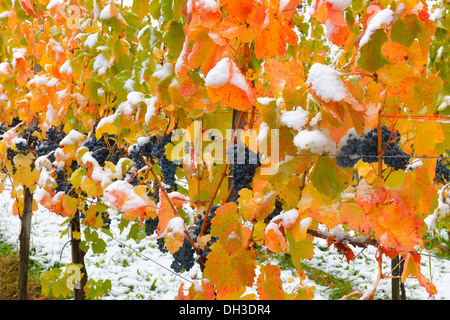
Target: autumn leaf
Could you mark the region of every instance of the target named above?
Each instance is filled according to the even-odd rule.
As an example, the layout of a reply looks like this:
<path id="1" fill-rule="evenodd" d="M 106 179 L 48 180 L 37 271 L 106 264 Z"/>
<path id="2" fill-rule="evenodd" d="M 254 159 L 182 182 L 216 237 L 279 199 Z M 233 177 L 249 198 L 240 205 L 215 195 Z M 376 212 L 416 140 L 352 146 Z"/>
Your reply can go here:
<path id="1" fill-rule="evenodd" d="M 34 18 L 37 18 L 37 15 L 33 8 L 33 6 L 30 2 L 30 0 L 19 0 L 19 2 L 21 6 L 26 13 Z"/>
<path id="2" fill-rule="evenodd" d="M 340 216 L 339 207 L 340 199 L 338 198 L 332 200 L 322 193 L 317 190 L 312 184 L 307 184 L 302 191 L 302 196 L 297 206 L 298 210 L 302 218 L 308 216 L 318 222 L 322 223 L 331 228 L 335 226 L 340 223 Z"/>
<path id="3" fill-rule="evenodd" d="M 168 223 L 166 228 L 164 232 L 164 240 L 167 248 L 172 254 L 176 252 L 183 244 L 185 236 L 184 229 L 185 231 L 184 220 L 180 217 L 176 217 L 171 219 Z"/>
<path id="4" fill-rule="evenodd" d="M 118 180 L 107 186 L 104 190 L 104 194 L 107 200 L 120 210 L 127 214 L 131 220 L 132 220 L 138 217 L 142 219 L 146 219 L 149 215 L 150 208 L 151 204 L 143 198 L 138 195 L 132 185 L 127 182 L 123 180 Z"/>
<path id="5" fill-rule="evenodd" d="M 271 58 L 266 61 L 264 65 L 264 69 L 268 76 L 272 87 L 275 92 L 281 92 L 285 88 L 292 90 L 300 86 L 305 85 L 304 79 L 302 78 L 303 66 L 299 61 L 281 61 L 277 58 Z"/>
<path id="6" fill-rule="evenodd" d="M 241 220 L 237 214 L 237 207 L 234 202 L 230 202 L 222 205 L 215 211 L 215 215 L 212 221 L 211 230 L 210 234 L 214 237 L 218 237 L 220 242 L 224 244 L 228 253 L 230 254 L 238 249 L 243 246 L 242 224 Z"/>
<path id="7" fill-rule="evenodd" d="M 282 213 L 271 219 L 265 230 L 266 235 L 265 244 L 269 250 L 275 253 L 285 252 L 285 253 L 289 251 L 289 246 L 288 242 L 286 238 L 285 230 L 289 230 L 292 237 L 294 241 L 298 241 L 304 239 L 306 234 L 306 230 L 311 220 L 307 217 L 309 223 L 304 223 L 300 222 L 299 217 L 299 212 L 295 209 L 290 210 Z"/>
<path id="8" fill-rule="evenodd" d="M 257 279 L 258 291 L 259 298 L 262 300 L 284 300 L 285 296 L 285 293 L 283 289 L 283 283 L 280 277 L 281 271 L 279 267 L 271 264 L 267 264 L 262 266 L 260 270 L 260 274 Z"/>
<path id="9" fill-rule="evenodd" d="M 417 154 L 430 156 L 432 155 L 436 155 L 436 152 L 434 151 L 436 144 L 442 143 L 445 139 L 445 135 L 441 124 L 437 122 L 433 121 L 424 121 L 417 124 L 417 129 L 414 140 L 414 149 Z"/>
<path id="10" fill-rule="evenodd" d="M 228 14 L 232 17 L 236 18 L 238 22 L 244 22 L 253 10 L 255 5 L 252 0 L 249 0 L 237 1 L 233 0 L 220 0 L 220 4 L 224 6 Z"/>
<path id="11" fill-rule="evenodd" d="M 241 72 L 234 62 L 229 58 L 222 58 L 209 72 L 206 77 L 205 81 L 210 99 L 215 102 L 221 102 L 225 105 L 237 110 L 244 111 L 250 108 L 255 103 L 255 96 L 253 87 Z"/>
<path id="12" fill-rule="evenodd" d="M 381 49 L 383 45 L 388 39 L 388 38 L 383 30 L 377 29 L 372 35 L 369 41 L 360 48 L 360 53 L 359 58 L 357 62 L 358 66 L 367 71 L 371 73 L 376 71 L 383 67 L 388 61 L 382 54 Z"/>
<path id="13" fill-rule="evenodd" d="M 215 291 L 214 287 L 208 279 L 204 278 L 203 279 L 194 281 L 188 289 L 188 293 L 186 296 L 183 291 L 184 287 L 184 283 L 181 283 L 178 292 L 177 300 L 215 300 Z"/>
<path id="14" fill-rule="evenodd" d="M 411 276 L 411 275 L 417 278 L 421 286 L 425 288 L 428 293 L 430 297 L 436 294 L 437 290 L 434 284 L 430 281 L 421 273 L 420 268 L 420 262 L 421 258 L 420 254 L 415 254 L 408 252 L 405 259 L 403 272 L 401 276 L 401 281 L 404 283 L 407 277 Z"/>
<path id="15" fill-rule="evenodd" d="M 311 178 L 312 183 L 317 190 L 321 192 L 332 200 L 339 196 L 342 191 L 347 187 L 349 182 L 352 180 L 353 170 L 349 168 L 343 168 L 335 165 L 335 161 L 331 158 L 325 157 L 320 157 L 317 161 L 313 172 Z M 330 170 L 331 166 L 335 169 Z"/>
<path id="16" fill-rule="evenodd" d="M 297 36 L 291 26 L 285 15 L 280 12 L 280 1 L 274 1 L 257 3 L 257 7 L 252 12 L 248 19 L 249 22 L 255 33 L 255 55 L 258 59 L 263 58 L 269 58 L 275 56 L 282 56 L 286 54 L 286 48 L 288 43 L 293 45 L 297 43 Z"/>
<path id="17" fill-rule="evenodd" d="M 209 279 L 216 289 L 218 299 L 226 298 L 231 296 L 238 297 L 244 292 L 247 286 L 252 286 L 255 275 L 256 259 L 254 251 L 241 248 L 236 251 L 230 253 L 228 249 L 219 241 L 211 246 L 211 251 L 208 255 L 204 272 L 204 276 Z"/>

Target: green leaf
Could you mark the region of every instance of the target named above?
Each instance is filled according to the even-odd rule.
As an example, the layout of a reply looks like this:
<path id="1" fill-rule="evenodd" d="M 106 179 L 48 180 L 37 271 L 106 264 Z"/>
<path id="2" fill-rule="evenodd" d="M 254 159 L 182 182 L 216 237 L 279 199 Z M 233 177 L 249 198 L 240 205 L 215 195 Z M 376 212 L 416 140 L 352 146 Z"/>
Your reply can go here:
<path id="1" fill-rule="evenodd" d="M 302 259 L 311 259 L 314 254 L 314 247 L 313 243 L 305 239 L 295 242 L 294 238 L 289 230 L 285 230 L 285 234 L 290 248 L 290 253 L 292 261 L 294 265 L 298 272 L 301 272 L 302 268 L 300 263 Z"/>
<path id="2" fill-rule="evenodd" d="M 409 47 L 417 36 L 421 31 L 422 29 L 420 24 L 422 23 L 419 17 L 412 14 L 408 14 L 402 19 L 397 20 L 393 25 L 391 30 L 392 40 L 401 44 L 405 46 L 405 47 Z"/>
<path id="3" fill-rule="evenodd" d="M 132 8 L 132 12 L 136 13 L 141 19 L 143 18 L 149 13 L 150 5 L 148 1 L 133 1 Z"/>
<path id="4" fill-rule="evenodd" d="M 162 38 L 161 33 L 150 26 L 146 26 L 140 31 L 139 36 L 140 34 L 139 41 L 142 47 L 146 50 L 151 51 L 161 39 Z"/>
<path id="5" fill-rule="evenodd" d="M 153 19 L 158 20 L 161 14 L 161 5 L 159 1 L 157 0 L 152 0 L 149 5 L 149 9 L 150 15 L 151 15 Z"/>
<path id="6" fill-rule="evenodd" d="M 88 89 L 90 96 L 92 100 L 99 103 L 102 102 L 100 98 L 99 100 L 98 93 L 98 89 L 102 88 L 101 84 L 97 82 L 94 78 L 90 78 L 86 81 L 86 85 Z"/>
<path id="7" fill-rule="evenodd" d="M 367 71 L 372 73 L 383 67 L 389 61 L 381 54 L 381 47 L 388 39 L 386 35 L 383 30 L 377 29 L 373 34 L 370 40 L 364 45 L 360 49 L 360 56 L 357 62 L 358 66 Z"/>
<path id="8" fill-rule="evenodd" d="M 90 278 L 86 284 L 84 288 L 86 295 L 86 299 L 91 299 L 96 300 L 107 294 L 112 287 L 111 280 L 107 279 L 105 280 L 99 279 L 101 280 L 96 281 L 91 278 Z"/>
<path id="9" fill-rule="evenodd" d="M 171 21 L 169 26 L 163 36 L 163 39 L 167 46 L 169 50 L 169 56 L 174 59 L 178 58 L 182 50 L 184 42 L 185 36 L 183 26 L 183 24 L 175 21 Z"/>
<path id="10" fill-rule="evenodd" d="M 335 160 L 331 158 L 325 157 L 319 157 L 316 164 L 311 177 L 311 181 L 313 185 L 317 190 L 325 195 L 331 199 L 336 199 L 340 194 L 343 190 L 347 188 L 348 184 L 352 179 L 353 169 L 351 168 L 344 168 L 337 166 Z"/>
<path id="11" fill-rule="evenodd" d="M 142 227 L 141 227 L 139 222 L 135 222 L 137 223 L 132 224 L 129 232 L 127 236 L 127 240 L 132 239 L 136 240 L 137 242 L 145 238 L 146 236 L 146 234 Z"/>
<path id="12" fill-rule="evenodd" d="M 98 253 L 102 253 L 105 251 L 106 247 L 106 242 L 102 239 L 98 237 L 98 233 L 94 230 L 89 229 L 91 228 L 86 228 L 84 231 L 86 242 L 91 242 L 91 246 L 93 253 L 98 254 Z M 83 248 L 84 247 L 86 247 L 87 243 L 84 243 Z M 81 249 L 81 243 L 83 243 L 81 240 L 80 247 Z"/>

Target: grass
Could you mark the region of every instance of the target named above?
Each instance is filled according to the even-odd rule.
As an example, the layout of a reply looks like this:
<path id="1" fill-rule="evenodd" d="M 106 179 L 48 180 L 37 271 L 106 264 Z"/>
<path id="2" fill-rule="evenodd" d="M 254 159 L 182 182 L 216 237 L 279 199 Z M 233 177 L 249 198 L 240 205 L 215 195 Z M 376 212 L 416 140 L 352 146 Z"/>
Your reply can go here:
<path id="1" fill-rule="evenodd" d="M 329 288 L 328 289 L 329 294 L 328 297 L 329 300 L 335 300 L 340 299 L 345 296 L 351 293 L 356 291 L 352 286 L 351 282 L 347 279 L 341 278 L 329 273 L 314 267 L 302 262 L 301 265 L 305 273 L 309 279 L 313 281 L 318 285 Z M 287 269 L 291 270 L 295 269 L 290 254 L 279 254 L 276 259 L 279 261 L 278 266 L 282 269 Z M 348 296 L 347 300 L 355 300 L 361 297 L 359 294 Z"/>
<path id="2" fill-rule="evenodd" d="M 424 241 L 425 248 L 434 253 L 435 255 L 446 258 L 450 258 L 450 231 L 446 231 L 449 233 L 445 240 L 445 237 L 440 237 L 435 233 L 427 232 L 424 237 L 423 241 Z"/>
<path id="3" fill-rule="evenodd" d="M 19 273 L 19 255 L 16 249 L 10 245 L 4 243 L 0 243 L 0 300 L 18 300 Z M 40 281 L 40 275 L 42 268 L 35 261 L 30 260 L 30 265 L 28 277 L 28 299 L 36 299 L 42 297 Z"/>

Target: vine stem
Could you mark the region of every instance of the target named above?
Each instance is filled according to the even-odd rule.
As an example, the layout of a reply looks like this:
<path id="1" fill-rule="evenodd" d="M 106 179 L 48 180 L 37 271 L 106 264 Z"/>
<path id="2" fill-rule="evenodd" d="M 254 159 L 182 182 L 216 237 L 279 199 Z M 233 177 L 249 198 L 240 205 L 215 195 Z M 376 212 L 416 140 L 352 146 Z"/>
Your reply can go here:
<path id="1" fill-rule="evenodd" d="M 210 214 L 211 208 L 214 200 L 216 196 L 225 177 L 227 176 L 228 164 L 226 163 L 219 179 L 219 181 L 213 193 L 210 197 L 209 200 L 208 206 L 205 213 L 202 223 L 201 229 L 198 237 L 203 236 L 206 228 L 206 222 Z M 244 112 L 241 112 L 237 123 L 237 127 L 238 129 L 240 125 L 243 118 Z M 235 130 L 232 138 L 233 142 L 236 136 L 236 132 Z"/>
<path id="2" fill-rule="evenodd" d="M 180 217 L 179 213 L 175 206 L 171 200 L 165 189 L 162 185 L 161 181 L 153 170 L 151 166 L 151 163 L 147 163 L 148 168 L 150 172 L 153 176 L 157 182 L 159 187 L 165 198 L 166 198 L 170 205 L 172 210 L 177 217 Z M 185 234 L 188 240 L 198 255 L 199 253 L 200 255 L 200 251 L 196 245 L 192 238 L 187 231 L 188 230 L 185 230 Z"/>

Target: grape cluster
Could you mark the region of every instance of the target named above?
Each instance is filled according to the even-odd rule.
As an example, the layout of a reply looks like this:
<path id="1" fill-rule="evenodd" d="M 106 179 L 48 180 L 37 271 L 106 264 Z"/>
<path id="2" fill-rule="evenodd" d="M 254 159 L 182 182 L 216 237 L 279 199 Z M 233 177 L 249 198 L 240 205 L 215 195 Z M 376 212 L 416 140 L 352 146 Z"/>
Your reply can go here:
<path id="1" fill-rule="evenodd" d="M 376 126 L 375 128 L 365 133 L 365 135 L 360 138 L 360 140 L 357 151 L 357 154 L 362 158 L 363 162 L 370 163 L 374 163 L 378 161 L 377 152 L 378 154 L 378 130 Z M 382 140 L 381 143 L 382 149 L 390 148 L 397 144 L 399 136 L 398 132 L 393 133 L 385 126 L 381 126 L 381 136 Z"/>
<path id="2" fill-rule="evenodd" d="M 211 208 L 209 216 L 207 218 L 205 229 L 205 235 L 206 235 L 210 234 L 211 228 L 211 223 L 213 218 L 214 218 L 216 210 L 219 208 L 219 205 L 215 205 L 211 207 Z M 195 227 L 193 232 L 194 238 L 194 240 L 196 240 L 200 233 L 206 211 L 205 212 L 204 210 L 203 215 L 199 214 L 196 221 L 195 222 Z M 217 242 L 218 238 L 216 237 L 211 237 L 209 241 L 206 244 L 206 248 L 204 248 L 201 252 L 201 256 L 204 261 L 206 261 L 208 253 L 212 250 L 210 248 L 213 243 Z"/>
<path id="3" fill-rule="evenodd" d="M 185 237 L 184 240 L 183 245 L 174 253 L 172 255 L 174 259 L 171 264 L 171 267 L 175 272 L 179 272 L 183 270 L 188 271 L 194 266 L 195 262 L 195 260 L 194 255 L 195 251 L 192 246 L 187 237 Z"/>
<path id="4" fill-rule="evenodd" d="M 239 191 L 244 188 L 251 189 L 251 184 L 257 168 L 261 165 L 259 155 L 250 150 L 247 146 L 240 144 L 236 144 L 227 150 L 227 155 L 232 161 L 231 169 L 232 179 L 233 192 L 231 198 L 232 201 L 236 201 L 239 196 Z"/>
<path id="5" fill-rule="evenodd" d="M 156 230 L 159 222 L 159 218 L 157 217 L 153 219 L 151 217 L 146 220 L 145 221 L 145 232 L 147 236 L 151 236 Z"/>
<path id="6" fill-rule="evenodd" d="M 166 190 L 169 191 L 177 190 L 177 187 L 175 183 L 176 179 L 176 174 L 177 164 L 167 159 L 165 152 L 166 145 L 171 142 L 171 135 L 165 135 L 159 140 L 155 137 L 145 137 L 138 139 L 137 143 L 131 146 L 128 150 L 134 163 L 136 169 L 138 170 L 145 166 L 145 159 L 157 159 L 163 175 L 163 182 L 168 186 Z M 138 180 L 135 176 L 130 183 L 137 184 Z"/>
<path id="7" fill-rule="evenodd" d="M 21 135 L 22 141 L 25 141 L 25 143 L 21 143 L 18 145 L 22 145 L 19 147 L 16 143 L 16 149 L 17 147 L 20 153 L 26 154 L 28 151 L 28 147 L 34 149 L 36 149 L 37 144 L 39 140 L 37 136 L 34 135 L 35 132 L 40 132 L 41 130 L 39 126 L 32 126 L 34 127 L 24 129 Z"/>
<path id="8" fill-rule="evenodd" d="M 393 146 L 388 147 L 384 154 L 383 160 L 385 164 L 391 167 L 395 170 L 405 169 L 409 163 L 410 158 L 411 156 L 407 154 L 402 150 L 398 144 L 394 144 Z"/>
<path id="9" fill-rule="evenodd" d="M 176 178 L 176 174 L 177 164 L 167 159 L 165 152 L 165 148 L 167 144 L 171 142 L 171 135 L 164 135 L 159 142 L 153 145 L 152 152 L 152 156 L 158 159 L 158 164 L 160 167 L 164 178 L 163 179 L 164 184 L 168 185 L 170 191 L 177 190 L 176 183 L 175 185 Z"/>
<path id="10" fill-rule="evenodd" d="M 98 140 L 94 135 L 87 139 L 84 146 L 88 148 L 91 153 L 92 151 L 92 157 L 98 162 L 100 166 L 104 165 L 106 161 L 116 164 L 122 156 L 125 156 L 125 150 L 118 147 L 117 138 L 113 135 L 105 134 Z"/>
<path id="11" fill-rule="evenodd" d="M 353 167 L 361 158 L 364 163 L 376 163 L 378 160 L 378 130 L 377 127 L 367 132 L 362 136 L 356 136 L 350 135 L 344 145 L 340 149 L 336 158 L 338 166 L 345 167 Z M 402 150 L 398 142 L 400 135 L 397 131 L 393 132 L 383 125 L 381 128 L 381 146 L 383 150 L 385 150 L 382 157 L 385 164 L 391 167 L 395 170 L 405 169 L 408 164 L 411 157 Z"/>
<path id="12" fill-rule="evenodd" d="M 168 251 L 167 247 L 166 249 L 164 238 L 159 238 L 157 239 L 158 249 L 163 253 L 167 253 Z"/>
<path id="13" fill-rule="evenodd" d="M 447 169 L 448 162 L 444 164 L 444 160 L 441 156 L 440 158 L 438 158 L 436 162 L 435 173 L 435 180 L 444 183 L 448 183 L 450 179 L 450 170 L 448 167 Z"/>
<path id="14" fill-rule="evenodd" d="M 359 160 L 361 158 L 358 154 L 358 149 L 360 142 L 360 137 L 356 135 L 350 134 L 347 139 L 345 144 L 339 149 L 337 157 L 336 156 L 337 165 L 344 168 L 349 167 L 353 167 Z"/>
<path id="15" fill-rule="evenodd" d="M 1 122 L 0 125 L 0 135 L 2 135 L 8 130 L 5 124 Z M 0 136 L 0 141 L 4 138 Z"/>
<path id="16" fill-rule="evenodd" d="M 55 191 L 57 192 L 61 191 L 67 194 L 69 193 L 73 186 L 68 182 L 67 176 L 64 169 L 60 169 L 56 170 L 56 176 L 55 181 L 57 184 Z"/>
<path id="17" fill-rule="evenodd" d="M 131 156 L 135 166 L 137 170 L 138 170 L 145 166 L 145 159 L 150 159 L 152 155 L 152 150 L 153 146 L 157 141 L 156 137 L 144 137 L 139 139 L 138 138 L 138 142 L 130 147 L 128 150 Z"/>
<path id="18" fill-rule="evenodd" d="M 28 154 L 29 150 L 35 148 L 37 143 L 38 139 L 34 134 L 36 131 L 40 131 L 40 128 L 37 126 L 32 126 L 34 127 L 24 129 L 20 134 L 14 141 L 15 148 L 7 148 L 7 157 L 13 166 L 13 174 L 16 170 L 14 162 L 14 157 L 19 154 Z M 3 124 L 2 129 L 5 133 L 8 129 Z M 3 169 L 2 167 L 2 171 L 4 171 Z"/>
<path id="19" fill-rule="evenodd" d="M 63 124 L 58 128 L 54 126 L 50 127 L 46 130 L 46 137 L 41 140 L 37 141 L 35 150 L 37 157 L 49 154 L 48 158 L 50 162 L 55 161 L 55 156 L 50 153 L 58 148 L 61 140 L 65 137 L 65 133 L 63 132 L 64 124 Z"/>

